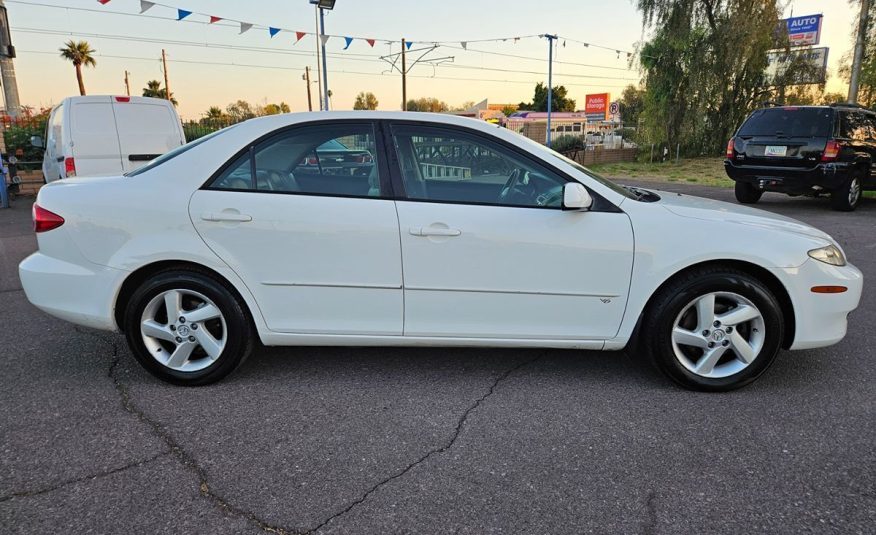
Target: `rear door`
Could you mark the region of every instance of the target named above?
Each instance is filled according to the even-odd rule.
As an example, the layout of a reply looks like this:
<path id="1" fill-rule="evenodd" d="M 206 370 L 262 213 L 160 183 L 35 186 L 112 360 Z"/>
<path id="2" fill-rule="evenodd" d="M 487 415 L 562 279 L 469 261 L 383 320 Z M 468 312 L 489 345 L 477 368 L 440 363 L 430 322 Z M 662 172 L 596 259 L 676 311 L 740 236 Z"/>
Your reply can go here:
<path id="1" fill-rule="evenodd" d="M 168 101 L 157 99 L 134 97 L 113 97 L 113 105 L 122 165 L 125 173 L 140 167 L 149 161 L 185 143 L 181 130 L 179 117 Z"/>
<path id="2" fill-rule="evenodd" d="M 807 107 L 788 106 L 761 109 L 753 112 L 737 132 L 737 165 L 797 168 L 811 168 L 816 166 L 825 148 L 827 141 L 833 134 L 833 109 L 826 107 Z"/>
<path id="3" fill-rule="evenodd" d="M 70 156 L 74 158 L 77 176 L 106 176 L 120 174 L 123 169 L 111 97 L 106 96 L 71 98 L 69 118 L 70 141 L 72 148 Z M 68 156 L 60 154 L 56 157 Z"/>
<path id="4" fill-rule="evenodd" d="M 855 160 L 870 159 L 870 173 L 866 178 L 868 183 L 872 182 L 873 174 L 873 167 L 872 162 L 876 160 L 876 139 L 874 139 L 874 122 L 871 115 L 862 111 L 856 111 L 842 110 L 840 114 L 840 138 L 842 145 L 850 148 L 856 155 Z"/>

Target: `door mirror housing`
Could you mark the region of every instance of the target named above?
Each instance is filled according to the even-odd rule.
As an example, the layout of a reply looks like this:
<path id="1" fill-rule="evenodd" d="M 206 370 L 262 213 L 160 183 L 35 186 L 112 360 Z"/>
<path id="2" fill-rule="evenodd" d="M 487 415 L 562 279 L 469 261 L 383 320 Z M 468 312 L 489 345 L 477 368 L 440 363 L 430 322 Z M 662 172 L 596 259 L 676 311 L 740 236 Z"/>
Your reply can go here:
<path id="1" fill-rule="evenodd" d="M 42 138 L 39 136 L 33 135 L 30 139 L 30 143 L 33 147 L 38 148 L 45 148 L 45 144 Z"/>
<path id="2" fill-rule="evenodd" d="M 563 194 L 563 210 L 569 210 L 586 211 L 590 209 L 593 203 L 592 197 L 587 189 L 581 184 L 577 182 L 569 182 L 564 185 Z"/>

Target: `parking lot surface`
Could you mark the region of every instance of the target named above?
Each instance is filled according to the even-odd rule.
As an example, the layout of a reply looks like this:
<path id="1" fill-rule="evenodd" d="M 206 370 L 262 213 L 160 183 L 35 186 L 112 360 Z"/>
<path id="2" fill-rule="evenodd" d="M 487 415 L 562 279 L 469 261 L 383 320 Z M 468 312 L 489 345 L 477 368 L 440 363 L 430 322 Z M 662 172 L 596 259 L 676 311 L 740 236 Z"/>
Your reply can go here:
<path id="1" fill-rule="evenodd" d="M 139 368 L 119 335 L 78 328 L 43 314 L 26 302 L 17 277 L 16 264 L 35 248 L 27 199 L 16 199 L 14 208 L 0 213 L 0 532 L 297 533 L 871 533 L 876 522 L 876 353 L 876 286 L 876 201 L 867 199 L 855 213 L 832 213 L 826 201 L 766 194 L 758 207 L 801 219 L 832 233 L 867 279 L 861 306 L 851 317 L 847 339 L 831 348 L 780 354 L 774 366 L 752 386 L 726 395 L 682 391 L 644 366 L 636 355 L 558 350 L 271 348 L 257 352 L 239 371 L 218 385 L 191 389 L 161 384 Z M 732 201 L 732 190 L 668 184 L 661 188 Z"/>

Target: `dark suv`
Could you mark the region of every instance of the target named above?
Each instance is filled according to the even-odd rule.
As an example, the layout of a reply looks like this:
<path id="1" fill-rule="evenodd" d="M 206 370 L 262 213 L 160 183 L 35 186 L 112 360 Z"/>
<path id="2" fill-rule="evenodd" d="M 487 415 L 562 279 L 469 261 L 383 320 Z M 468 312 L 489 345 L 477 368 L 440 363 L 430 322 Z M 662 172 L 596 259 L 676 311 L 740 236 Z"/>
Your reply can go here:
<path id="1" fill-rule="evenodd" d="M 778 106 L 761 108 L 751 114 L 728 143 L 725 164 L 726 174 L 735 181 L 735 196 L 740 203 L 757 203 L 764 191 L 781 192 L 794 196 L 803 195 L 815 196 L 829 194 L 834 210 L 853 211 L 861 199 L 862 189 L 876 189 L 873 166 L 876 161 L 876 113 L 855 105 L 838 104 L 829 106 Z"/>

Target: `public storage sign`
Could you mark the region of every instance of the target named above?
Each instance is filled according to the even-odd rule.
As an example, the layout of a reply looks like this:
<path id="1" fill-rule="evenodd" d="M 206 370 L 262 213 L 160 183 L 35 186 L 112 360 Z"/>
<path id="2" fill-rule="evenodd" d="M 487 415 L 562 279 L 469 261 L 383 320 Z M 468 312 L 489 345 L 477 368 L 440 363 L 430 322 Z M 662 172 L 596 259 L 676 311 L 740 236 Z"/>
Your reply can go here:
<path id="1" fill-rule="evenodd" d="M 591 120 L 607 120 L 608 105 L 610 98 L 609 93 L 601 93 L 599 94 L 588 94 L 585 98 L 585 113 L 587 118 Z"/>

